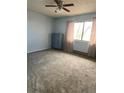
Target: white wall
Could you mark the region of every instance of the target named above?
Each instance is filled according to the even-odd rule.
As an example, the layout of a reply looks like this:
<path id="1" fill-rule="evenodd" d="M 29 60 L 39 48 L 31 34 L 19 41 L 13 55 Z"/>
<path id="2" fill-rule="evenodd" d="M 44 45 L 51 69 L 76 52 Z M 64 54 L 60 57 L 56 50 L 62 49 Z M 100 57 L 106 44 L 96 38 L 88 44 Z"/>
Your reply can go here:
<path id="1" fill-rule="evenodd" d="M 50 48 L 51 44 L 51 40 L 50 36 L 53 30 L 53 32 L 59 32 L 65 34 L 66 30 L 67 26 L 66 28 L 67 21 L 71 20 L 72 21 L 77 22 L 85 20 L 92 20 L 92 18 L 96 16 L 95 13 L 88 14 L 76 16 L 68 17 L 54 18 L 54 19 L 50 17 L 43 15 L 40 13 L 35 12 L 30 10 L 28 10 L 27 13 L 27 51 L 28 53 L 31 52 L 42 50 Z M 88 50 L 88 46 L 89 42 L 79 41 L 74 41 L 74 50 L 77 50 L 83 52 L 87 52 Z"/>
<path id="2" fill-rule="evenodd" d="M 27 12 L 27 51 L 28 53 L 31 52 L 37 51 L 50 48 L 51 42 L 50 36 L 52 32 L 53 28 L 52 30 L 53 25 L 52 25 L 53 23 L 53 19 L 49 17 L 33 11 L 29 10 Z"/>
<path id="3" fill-rule="evenodd" d="M 67 27 L 66 28 L 67 22 L 67 21 L 72 20 L 70 21 L 78 22 L 85 21 L 89 21 L 87 20 L 91 21 L 94 16 L 95 18 L 96 14 L 95 13 L 92 13 L 88 14 L 84 14 L 77 16 L 67 17 L 57 18 L 55 19 L 53 31 L 55 32 L 59 32 L 64 34 L 65 35 Z M 89 42 L 83 41 L 79 41 L 75 40 L 73 45 L 73 49 L 78 51 L 87 53 L 88 52 Z"/>

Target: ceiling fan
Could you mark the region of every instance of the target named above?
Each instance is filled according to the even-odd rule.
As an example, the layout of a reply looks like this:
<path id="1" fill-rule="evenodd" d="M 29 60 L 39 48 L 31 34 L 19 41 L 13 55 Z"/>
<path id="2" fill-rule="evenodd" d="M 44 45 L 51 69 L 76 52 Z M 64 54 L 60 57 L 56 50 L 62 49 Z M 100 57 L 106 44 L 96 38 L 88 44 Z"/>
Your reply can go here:
<path id="1" fill-rule="evenodd" d="M 63 1 L 61 0 L 54 0 L 56 3 L 56 5 L 45 5 L 45 7 L 57 7 L 57 9 L 55 11 L 56 14 L 58 9 L 59 10 L 63 9 L 67 12 L 70 12 L 70 10 L 64 7 L 68 7 L 73 6 L 75 5 L 72 3 L 67 4 L 63 4 Z"/>

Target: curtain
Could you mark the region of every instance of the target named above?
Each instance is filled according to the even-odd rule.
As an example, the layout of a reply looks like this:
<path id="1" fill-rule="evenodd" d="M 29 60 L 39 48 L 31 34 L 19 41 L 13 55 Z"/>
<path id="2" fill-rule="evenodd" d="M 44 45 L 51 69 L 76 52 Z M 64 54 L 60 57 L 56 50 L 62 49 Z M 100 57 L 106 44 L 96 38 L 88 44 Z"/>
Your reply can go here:
<path id="1" fill-rule="evenodd" d="M 65 42 L 65 51 L 68 52 L 73 52 L 73 41 L 74 37 L 73 39 L 74 33 L 74 23 L 72 21 L 68 21 L 67 24 L 67 28 Z"/>
<path id="2" fill-rule="evenodd" d="M 93 22 L 91 35 L 89 48 L 88 52 L 88 56 L 90 56 L 96 58 L 96 18 L 93 18 Z"/>

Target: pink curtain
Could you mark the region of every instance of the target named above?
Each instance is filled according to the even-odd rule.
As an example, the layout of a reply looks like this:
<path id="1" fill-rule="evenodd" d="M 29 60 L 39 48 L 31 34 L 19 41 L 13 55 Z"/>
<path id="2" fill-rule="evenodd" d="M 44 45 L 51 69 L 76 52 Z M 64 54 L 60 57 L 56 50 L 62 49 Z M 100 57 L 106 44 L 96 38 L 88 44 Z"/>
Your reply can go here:
<path id="1" fill-rule="evenodd" d="M 74 23 L 70 21 L 67 22 L 67 29 L 66 36 L 65 40 L 66 38 L 65 45 L 65 51 L 68 52 L 73 52 L 73 43 L 74 29 Z"/>
<path id="2" fill-rule="evenodd" d="M 96 57 L 96 18 L 93 18 L 92 32 L 91 35 L 89 48 L 88 52 L 88 56 L 95 57 Z"/>

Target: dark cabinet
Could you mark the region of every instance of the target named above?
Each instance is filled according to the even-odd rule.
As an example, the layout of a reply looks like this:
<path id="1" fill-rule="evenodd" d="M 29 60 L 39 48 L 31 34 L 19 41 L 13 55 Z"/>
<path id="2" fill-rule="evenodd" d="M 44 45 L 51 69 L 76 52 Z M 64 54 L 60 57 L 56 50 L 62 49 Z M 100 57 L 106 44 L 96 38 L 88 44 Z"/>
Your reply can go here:
<path id="1" fill-rule="evenodd" d="M 61 33 L 52 33 L 51 40 L 52 40 L 51 43 L 51 47 L 54 48 L 59 49 L 63 49 L 63 34 Z"/>

